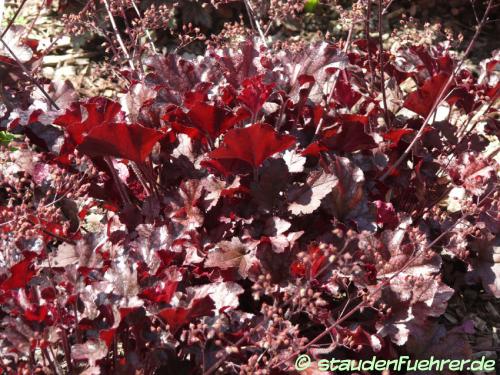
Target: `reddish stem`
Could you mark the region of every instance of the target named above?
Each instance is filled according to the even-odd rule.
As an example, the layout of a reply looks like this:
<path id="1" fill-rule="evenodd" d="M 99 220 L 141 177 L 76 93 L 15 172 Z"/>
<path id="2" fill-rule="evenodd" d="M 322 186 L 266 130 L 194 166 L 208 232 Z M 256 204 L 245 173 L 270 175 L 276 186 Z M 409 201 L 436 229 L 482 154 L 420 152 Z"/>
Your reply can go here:
<path id="1" fill-rule="evenodd" d="M 365 20 L 365 33 L 367 42 L 368 60 L 370 75 L 370 90 L 372 94 L 374 90 L 374 89 L 373 85 L 374 73 L 373 63 L 371 54 L 370 35 L 370 30 L 371 8 L 371 0 L 369 0 L 367 4 L 367 8 Z"/>
<path id="2" fill-rule="evenodd" d="M 384 117 L 386 125 L 389 127 L 391 126 L 388 111 L 386 94 L 385 90 L 385 86 L 384 59 L 384 53 L 382 33 L 382 0 L 378 0 L 378 28 L 379 50 L 379 54 L 380 76 L 381 74 L 380 81 L 380 89 L 382 94 L 384 109 Z"/>
<path id="3" fill-rule="evenodd" d="M 31 74 L 24 64 L 20 61 L 14 52 L 9 46 L 3 39 L 0 35 L 0 42 L 4 47 L 11 55 L 18 65 L 23 71 L 26 75 L 29 80 L 38 88 L 56 110 L 59 110 L 60 108 L 56 103 L 49 95 L 45 90 L 37 81 Z"/>
<path id="4" fill-rule="evenodd" d="M 2 32 L 0 36 L 0 38 L 3 38 L 15 21 L 15 20 L 19 14 L 24 5 L 27 1 L 28 0 L 23 0 L 17 9 L 15 13 L 5 28 Z"/>

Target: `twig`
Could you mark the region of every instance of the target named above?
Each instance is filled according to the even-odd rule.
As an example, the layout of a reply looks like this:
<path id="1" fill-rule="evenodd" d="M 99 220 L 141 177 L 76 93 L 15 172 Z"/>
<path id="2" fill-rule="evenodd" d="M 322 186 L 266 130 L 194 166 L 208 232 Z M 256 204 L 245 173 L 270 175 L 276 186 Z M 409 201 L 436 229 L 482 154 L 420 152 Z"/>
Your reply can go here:
<path id="1" fill-rule="evenodd" d="M 493 159 L 499 152 L 500 154 L 500 147 L 497 147 L 497 148 L 487 155 L 488 160 L 489 159 Z"/>
<path id="2" fill-rule="evenodd" d="M 388 10 L 394 1 L 395 0 L 390 0 L 388 4 L 386 6 L 382 12 L 383 16 L 384 15 L 388 12 Z"/>
<path id="3" fill-rule="evenodd" d="M 46 357 L 52 370 L 55 373 L 53 374 L 59 375 L 60 373 L 58 370 L 58 369 L 50 356 L 49 352 L 48 352 L 47 348 L 42 348 L 42 353 L 44 357 Z"/>
<path id="4" fill-rule="evenodd" d="M 385 173 L 379 178 L 380 181 L 384 181 L 406 158 L 422 135 L 431 118 L 443 99 L 447 90 L 448 90 L 456 75 L 460 70 L 466 58 L 470 52 L 478 37 L 484 25 L 492 6 L 493 0 L 489 0 L 488 5 L 482 19 L 462 58 L 456 68 L 440 91 L 430 111 L 419 130 L 412 141 L 403 153 L 393 165 L 389 167 Z"/>
<path id="5" fill-rule="evenodd" d="M 477 23 L 481 22 L 479 20 L 479 18 L 475 7 L 474 0 L 470 0 L 472 9 Z"/>
<path id="6" fill-rule="evenodd" d="M 42 227 L 39 229 L 44 233 L 57 239 L 58 240 L 65 242 L 72 245 L 76 245 L 76 242 L 67 238 L 56 234 Z M 27 219 L 28 222 L 35 226 L 37 226 L 39 223 L 38 224 L 34 221 L 30 219 Z"/>
<path id="7" fill-rule="evenodd" d="M 8 52 L 9 52 L 16 62 L 26 75 L 29 80 L 38 88 L 56 110 L 59 110 L 60 108 L 56 103 L 49 95 L 45 90 L 37 81 L 31 74 L 26 67 L 18 58 L 9 46 L 3 39 L 4 38 L 0 37 L 0 42 Z"/>
<path id="8" fill-rule="evenodd" d="M 298 350 L 293 353 L 287 358 L 282 361 L 273 367 L 274 368 L 278 367 L 282 364 L 287 362 L 291 359 L 317 342 L 321 339 L 328 334 L 335 328 L 339 325 L 358 311 L 367 305 L 367 301 L 363 300 L 345 315 L 339 319 L 329 326 L 328 326 L 326 330 L 321 333 L 299 350 Z M 387 281 L 384 281 L 372 294 L 378 293 L 386 284 L 387 286 Z"/>
<path id="9" fill-rule="evenodd" d="M 124 186 L 115 169 L 111 157 L 110 158 L 109 156 L 104 158 L 109 168 L 116 186 L 121 198 L 124 205 L 127 206 L 132 206 L 132 203 L 126 191 Z"/>
<path id="10" fill-rule="evenodd" d="M 257 30 L 262 41 L 264 45 L 264 46 L 268 47 L 265 36 L 263 32 L 259 22 L 256 17 L 252 7 L 248 0 L 244 0 L 244 3 L 251 22 L 254 25 Z"/>
<path id="11" fill-rule="evenodd" d="M 157 50 L 151 35 L 150 31 L 147 29 L 145 29 L 145 32 L 150 44 L 152 49 L 155 54 L 157 53 Z M 131 0 L 132 5 L 135 11 L 139 18 L 142 18 L 139 10 L 136 5 L 134 0 Z"/>
<path id="12" fill-rule="evenodd" d="M 135 162 L 131 162 L 130 164 L 131 168 L 135 174 L 137 178 L 141 184 L 148 195 L 149 197 L 152 194 L 150 188 L 147 183 L 146 180 L 138 166 Z"/>
<path id="13" fill-rule="evenodd" d="M 34 27 L 36 23 L 40 16 L 42 8 L 45 6 L 46 0 L 42 0 L 42 2 L 41 4 L 37 6 L 37 12 L 32 22 L 31 22 L 29 27 L 25 33 L 26 37 L 30 34 Z"/>
<path id="14" fill-rule="evenodd" d="M 331 90 L 326 102 L 327 112 L 328 114 L 328 109 L 330 105 L 331 100 L 332 100 L 339 74 L 340 74 L 340 70 L 336 71 L 335 73 Z M 320 132 L 323 125 L 324 120 L 324 116 L 322 116 L 318 122 L 318 124 L 315 130 L 314 137 L 317 137 Z"/>
<path id="15" fill-rule="evenodd" d="M 27 1 L 28 0 L 22 0 L 22 1 L 18 8 L 17 8 L 15 13 L 9 22 L 6 27 L 2 32 L 0 38 L 3 38 L 15 21 L 15 20 L 19 14 L 24 5 Z"/>
<path id="16" fill-rule="evenodd" d="M 326 103 L 327 111 L 335 91 L 335 87 L 337 83 L 339 75 L 341 70 L 339 68 L 335 73 L 333 80 L 333 82 L 330 93 L 327 99 Z M 352 37 L 354 24 L 351 24 L 348 34 L 347 38 L 346 43 L 344 46 L 343 51 L 345 53 L 347 52 L 351 44 L 351 39 Z M 314 137 L 317 137 L 323 125 L 324 120 L 324 116 L 322 116 L 318 122 L 318 124 L 315 130 Z"/>
<path id="17" fill-rule="evenodd" d="M 343 52 L 346 53 L 349 51 L 351 44 L 354 27 L 354 23 L 351 23 L 350 27 L 349 27 L 346 43 L 343 49 Z"/>
<path id="18" fill-rule="evenodd" d="M 64 374 L 64 372 L 60 364 L 57 360 L 57 358 L 55 354 L 52 346 L 50 342 L 48 348 L 56 366 L 59 371 L 60 372 L 55 374 L 59 375 L 59 373 Z"/>
<path id="19" fill-rule="evenodd" d="M 371 0 L 368 0 L 365 19 L 365 31 L 367 43 L 368 59 L 370 75 L 370 90 L 373 94 L 374 89 L 373 85 L 374 73 L 373 63 L 371 55 L 370 36 L 370 32 L 371 6 Z"/>
<path id="20" fill-rule="evenodd" d="M 103 0 L 106 10 L 110 19 L 110 22 L 115 34 L 120 47 L 122 50 L 132 70 L 135 71 L 135 66 L 129 54 L 118 30 L 114 17 L 112 13 L 109 5 L 108 0 Z"/>
<path id="21" fill-rule="evenodd" d="M 378 28 L 379 50 L 379 61 L 381 78 L 380 79 L 380 89 L 382 93 L 383 102 L 384 108 L 384 117 L 386 126 L 391 127 L 390 120 L 388 113 L 387 101 L 386 97 L 385 86 L 384 59 L 383 60 L 384 51 L 383 47 L 382 28 L 382 0 L 378 0 Z"/>

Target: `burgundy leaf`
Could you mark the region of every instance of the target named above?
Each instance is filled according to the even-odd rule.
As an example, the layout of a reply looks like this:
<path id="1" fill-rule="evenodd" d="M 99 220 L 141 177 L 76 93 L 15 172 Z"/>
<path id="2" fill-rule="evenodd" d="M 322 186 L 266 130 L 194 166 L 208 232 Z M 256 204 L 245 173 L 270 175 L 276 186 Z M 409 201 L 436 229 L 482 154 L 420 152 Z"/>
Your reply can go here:
<path id="1" fill-rule="evenodd" d="M 340 127 L 338 128 L 327 130 L 322 133 L 322 137 L 317 146 L 319 150 L 332 150 L 342 152 L 355 152 L 355 151 L 371 149 L 377 147 L 377 145 L 372 137 L 365 132 L 368 122 L 367 116 L 355 115 L 344 115 L 339 117 Z M 311 152 L 314 150 L 310 149 L 306 152 Z"/>
<path id="2" fill-rule="evenodd" d="M 10 276 L 0 284 L 0 289 L 4 291 L 8 291 L 14 289 L 20 288 L 24 288 L 36 273 L 36 272 L 33 268 L 33 260 L 35 257 L 35 253 L 31 253 L 25 257 L 25 259 L 16 264 L 10 268 Z"/>
<path id="3" fill-rule="evenodd" d="M 304 169 L 304 165 L 306 161 L 306 158 L 300 155 L 300 154 L 293 150 L 288 150 L 284 153 L 283 158 L 287 164 L 288 170 L 291 173 L 299 173 L 303 171 Z"/>
<path id="4" fill-rule="evenodd" d="M 114 338 L 116 334 L 116 329 L 104 329 L 99 332 L 99 339 L 105 342 L 105 343 L 108 348 L 108 350 L 112 346 Z"/>
<path id="5" fill-rule="evenodd" d="M 288 193 L 288 198 L 289 202 L 288 209 L 292 214 L 296 215 L 309 214 L 315 211 L 320 206 L 322 199 L 332 192 L 333 188 L 337 185 L 339 179 L 335 175 L 326 173 L 322 171 L 318 171 L 311 174 L 306 183 L 301 186 L 293 187 Z"/>
<path id="6" fill-rule="evenodd" d="M 341 128 L 341 132 L 337 133 L 334 131 L 328 131 L 324 133 L 324 137 L 321 142 L 327 149 L 342 152 L 353 152 L 361 150 L 365 150 L 375 148 L 376 144 L 372 137 L 368 135 L 364 132 L 364 127 L 359 123 L 352 123 L 348 124 L 344 124 Z"/>
<path id="7" fill-rule="evenodd" d="M 237 98 L 251 113 L 255 117 L 256 117 L 271 94 L 273 90 L 274 84 L 267 84 L 263 83 L 263 76 L 258 76 L 246 80 L 242 82 L 243 89 Z"/>
<path id="8" fill-rule="evenodd" d="M 479 279 L 485 290 L 489 291 L 496 298 L 500 298 L 500 239 L 497 238 L 487 242 L 486 240 L 480 241 L 481 247 L 474 246 L 474 247 L 478 254 L 477 258 L 472 260 L 472 271 L 467 275 L 469 280 Z"/>
<path id="9" fill-rule="evenodd" d="M 421 87 L 407 96 L 404 102 L 404 107 L 420 115 L 424 118 L 428 116 L 430 111 L 447 81 L 449 77 L 446 73 L 439 73 L 426 80 Z"/>
<path id="10" fill-rule="evenodd" d="M 354 106 L 361 97 L 361 94 L 357 92 L 353 89 L 353 86 L 348 80 L 347 74 L 343 70 L 339 76 L 336 82 L 333 98 L 340 104 L 350 109 Z"/>
<path id="11" fill-rule="evenodd" d="M 174 335 L 183 325 L 190 323 L 193 319 L 205 316 L 209 316 L 213 315 L 213 310 L 215 307 L 214 301 L 208 296 L 196 299 L 193 299 L 188 307 L 174 307 L 161 310 L 158 315 L 168 323 L 171 331 Z"/>
<path id="12" fill-rule="evenodd" d="M 188 122 L 177 121 L 172 124 L 173 128 L 179 131 L 189 135 L 194 138 L 208 137 L 212 141 L 239 122 L 249 116 L 243 112 L 236 114 L 218 105 L 213 105 L 202 102 L 198 102 L 192 106 L 187 114 Z"/>
<path id="13" fill-rule="evenodd" d="M 112 156 L 126 159 L 140 163 L 144 161 L 150 153 L 154 145 L 164 136 L 161 132 L 141 126 L 137 124 L 127 125 L 122 122 L 117 124 L 106 124 L 94 127 L 77 147 L 79 151 L 91 157 L 104 156 Z"/>
<path id="14" fill-rule="evenodd" d="M 414 130 L 412 129 L 393 129 L 388 132 L 383 134 L 382 135 L 383 138 L 390 141 L 390 147 L 394 148 L 397 147 L 400 141 L 406 134 L 410 134 L 414 132 Z"/>
<path id="15" fill-rule="evenodd" d="M 212 283 L 188 288 L 188 293 L 193 293 L 195 299 L 202 299 L 208 297 L 212 300 L 215 305 L 215 308 L 217 312 L 227 311 L 229 309 L 234 309 L 239 307 L 239 303 L 238 296 L 244 292 L 244 289 L 238 284 L 234 282 L 221 282 L 217 283 Z"/>
<path id="16" fill-rule="evenodd" d="M 278 134 L 269 124 L 254 124 L 248 127 L 240 129 L 232 129 L 224 137 L 223 145 L 210 153 L 209 156 L 214 159 L 235 159 L 243 161 L 247 163 L 254 168 L 259 167 L 265 159 L 277 153 L 285 150 L 295 143 L 295 138 L 291 136 Z"/>
<path id="17" fill-rule="evenodd" d="M 42 323 L 45 319 L 46 318 L 49 311 L 48 307 L 45 305 L 41 306 L 38 306 L 32 309 L 29 309 L 24 312 L 24 318 L 28 320 L 29 321 L 35 321 L 39 323 Z"/>
<path id="18" fill-rule="evenodd" d="M 379 200 L 374 202 L 377 209 L 377 223 L 382 224 L 387 227 L 392 229 L 398 222 L 398 218 L 392 203 L 387 203 Z"/>
<path id="19" fill-rule="evenodd" d="M 141 297 L 157 303 L 161 302 L 165 303 L 169 303 L 177 289 L 179 281 L 174 281 L 168 280 L 163 286 L 159 285 L 156 287 L 148 288 L 142 291 L 140 295 Z"/>
<path id="20" fill-rule="evenodd" d="M 251 183 L 251 194 L 257 204 L 264 209 L 271 209 L 279 204 L 283 200 L 282 196 L 287 187 L 289 178 L 289 173 L 286 165 L 283 159 L 273 159 L 275 158 L 267 160 L 259 172 L 259 180 Z"/>
<path id="21" fill-rule="evenodd" d="M 256 61 L 258 57 L 258 52 L 255 47 L 254 39 L 250 39 L 241 43 L 240 44 L 238 50 L 242 52 L 240 54 L 236 54 L 228 48 L 213 54 L 213 58 L 218 61 L 222 69 L 222 71 L 228 82 L 234 87 L 238 87 L 244 80 L 257 74 L 257 70 Z"/>
<path id="22" fill-rule="evenodd" d="M 332 171 L 338 182 L 331 191 L 331 198 L 328 202 L 328 206 L 335 216 L 343 220 L 350 218 L 353 219 L 359 215 L 367 214 L 364 210 L 365 197 L 364 188 L 364 175 L 361 169 L 352 163 L 349 159 L 340 157 L 335 157 L 332 164 Z"/>
<path id="23" fill-rule="evenodd" d="M 120 104 L 105 98 L 99 97 L 95 97 L 82 104 L 78 103 L 73 104 L 70 108 L 66 110 L 65 114 L 55 119 L 54 124 L 60 125 L 64 127 L 68 133 L 73 143 L 77 145 L 81 143 L 85 137 L 90 131 L 94 127 L 116 121 L 121 108 Z M 82 106 L 83 108 L 85 112 L 82 112 Z"/>
<path id="24" fill-rule="evenodd" d="M 206 267 L 215 268 L 219 268 L 225 270 L 233 268 L 237 269 L 240 275 L 245 279 L 248 275 L 248 269 L 250 268 L 252 259 L 251 258 L 249 246 L 241 242 L 239 238 L 234 237 L 229 241 L 222 241 L 217 244 L 215 249 L 209 252 L 206 259 L 205 264 Z"/>

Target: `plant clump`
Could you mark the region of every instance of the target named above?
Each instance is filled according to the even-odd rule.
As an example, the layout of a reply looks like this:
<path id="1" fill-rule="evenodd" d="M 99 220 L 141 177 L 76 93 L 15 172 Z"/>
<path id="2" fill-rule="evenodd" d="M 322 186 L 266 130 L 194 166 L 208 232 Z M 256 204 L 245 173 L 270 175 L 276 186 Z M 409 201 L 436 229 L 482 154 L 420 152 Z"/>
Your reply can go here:
<path id="1" fill-rule="evenodd" d="M 442 318 L 451 302 L 467 285 L 484 290 L 489 299 L 500 298 L 498 239 L 499 222 L 498 177 L 498 130 L 498 53 L 481 63 L 479 75 L 469 69 L 446 41 L 431 46 L 411 44 L 387 51 L 377 38 L 351 35 L 346 40 L 272 44 L 257 31 L 239 44 L 212 43 L 198 56 L 153 52 L 151 45 L 141 56 L 124 55 L 119 38 L 109 45 L 126 61 L 119 69 L 129 85 L 117 100 L 102 97 L 78 98 L 69 83 L 46 83 L 27 77 L 18 61 L 1 49 L 0 62 L 15 66 L 6 79 L 0 138 L 0 365 L 8 373 L 27 371 L 45 373 L 226 373 L 259 374 L 292 372 L 296 355 L 306 352 L 315 358 L 394 358 L 405 353 L 420 359 L 438 353 L 441 358 L 465 358 L 473 351 L 467 336 L 474 332 L 470 319 L 450 325 Z M 15 54 L 24 53 L 23 67 L 36 58 L 36 45 L 20 38 Z M 144 23 L 141 32 L 155 25 Z"/>

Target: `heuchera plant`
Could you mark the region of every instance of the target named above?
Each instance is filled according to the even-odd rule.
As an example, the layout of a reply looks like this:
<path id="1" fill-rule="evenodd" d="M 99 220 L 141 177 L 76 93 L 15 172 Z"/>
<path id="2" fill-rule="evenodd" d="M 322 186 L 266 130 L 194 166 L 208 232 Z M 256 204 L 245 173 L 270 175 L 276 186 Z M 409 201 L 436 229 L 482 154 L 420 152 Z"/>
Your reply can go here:
<path id="1" fill-rule="evenodd" d="M 462 286 L 442 281 L 442 263 L 451 259 L 464 265 L 465 283 L 480 283 L 488 293 L 500 298 L 498 239 L 498 163 L 487 146 L 497 140 L 499 123 L 494 114 L 500 86 L 495 72 L 499 59 L 498 54 L 483 63 L 480 77 L 461 66 L 444 43 L 431 48 L 415 45 L 388 52 L 371 40 L 362 39 L 332 44 L 321 42 L 297 50 L 270 48 L 250 39 L 236 48 L 210 48 L 205 55 L 191 60 L 172 54 L 145 57 L 145 76 L 130 70 L 131 87 L 120 102 L 101 97 L 75 101 L 69 85 L 52 86 L 49 90 L 59 110 L 39 94 L 3 115 L 0 203 L 0 344 L 3 369 L 8 373 L 37 370 L 46 373 L 194 374 L 229 373 L 291 373 L 296 355 L 306 351 L 315 358 L 394 358 L 405 353 L 423 359 L 438 351 L 442 358 L 463 358 L 471 352 L 466 336 L 474 328 L 466 321 L 451 327 L 440 321 L 450 299 Z"/>

